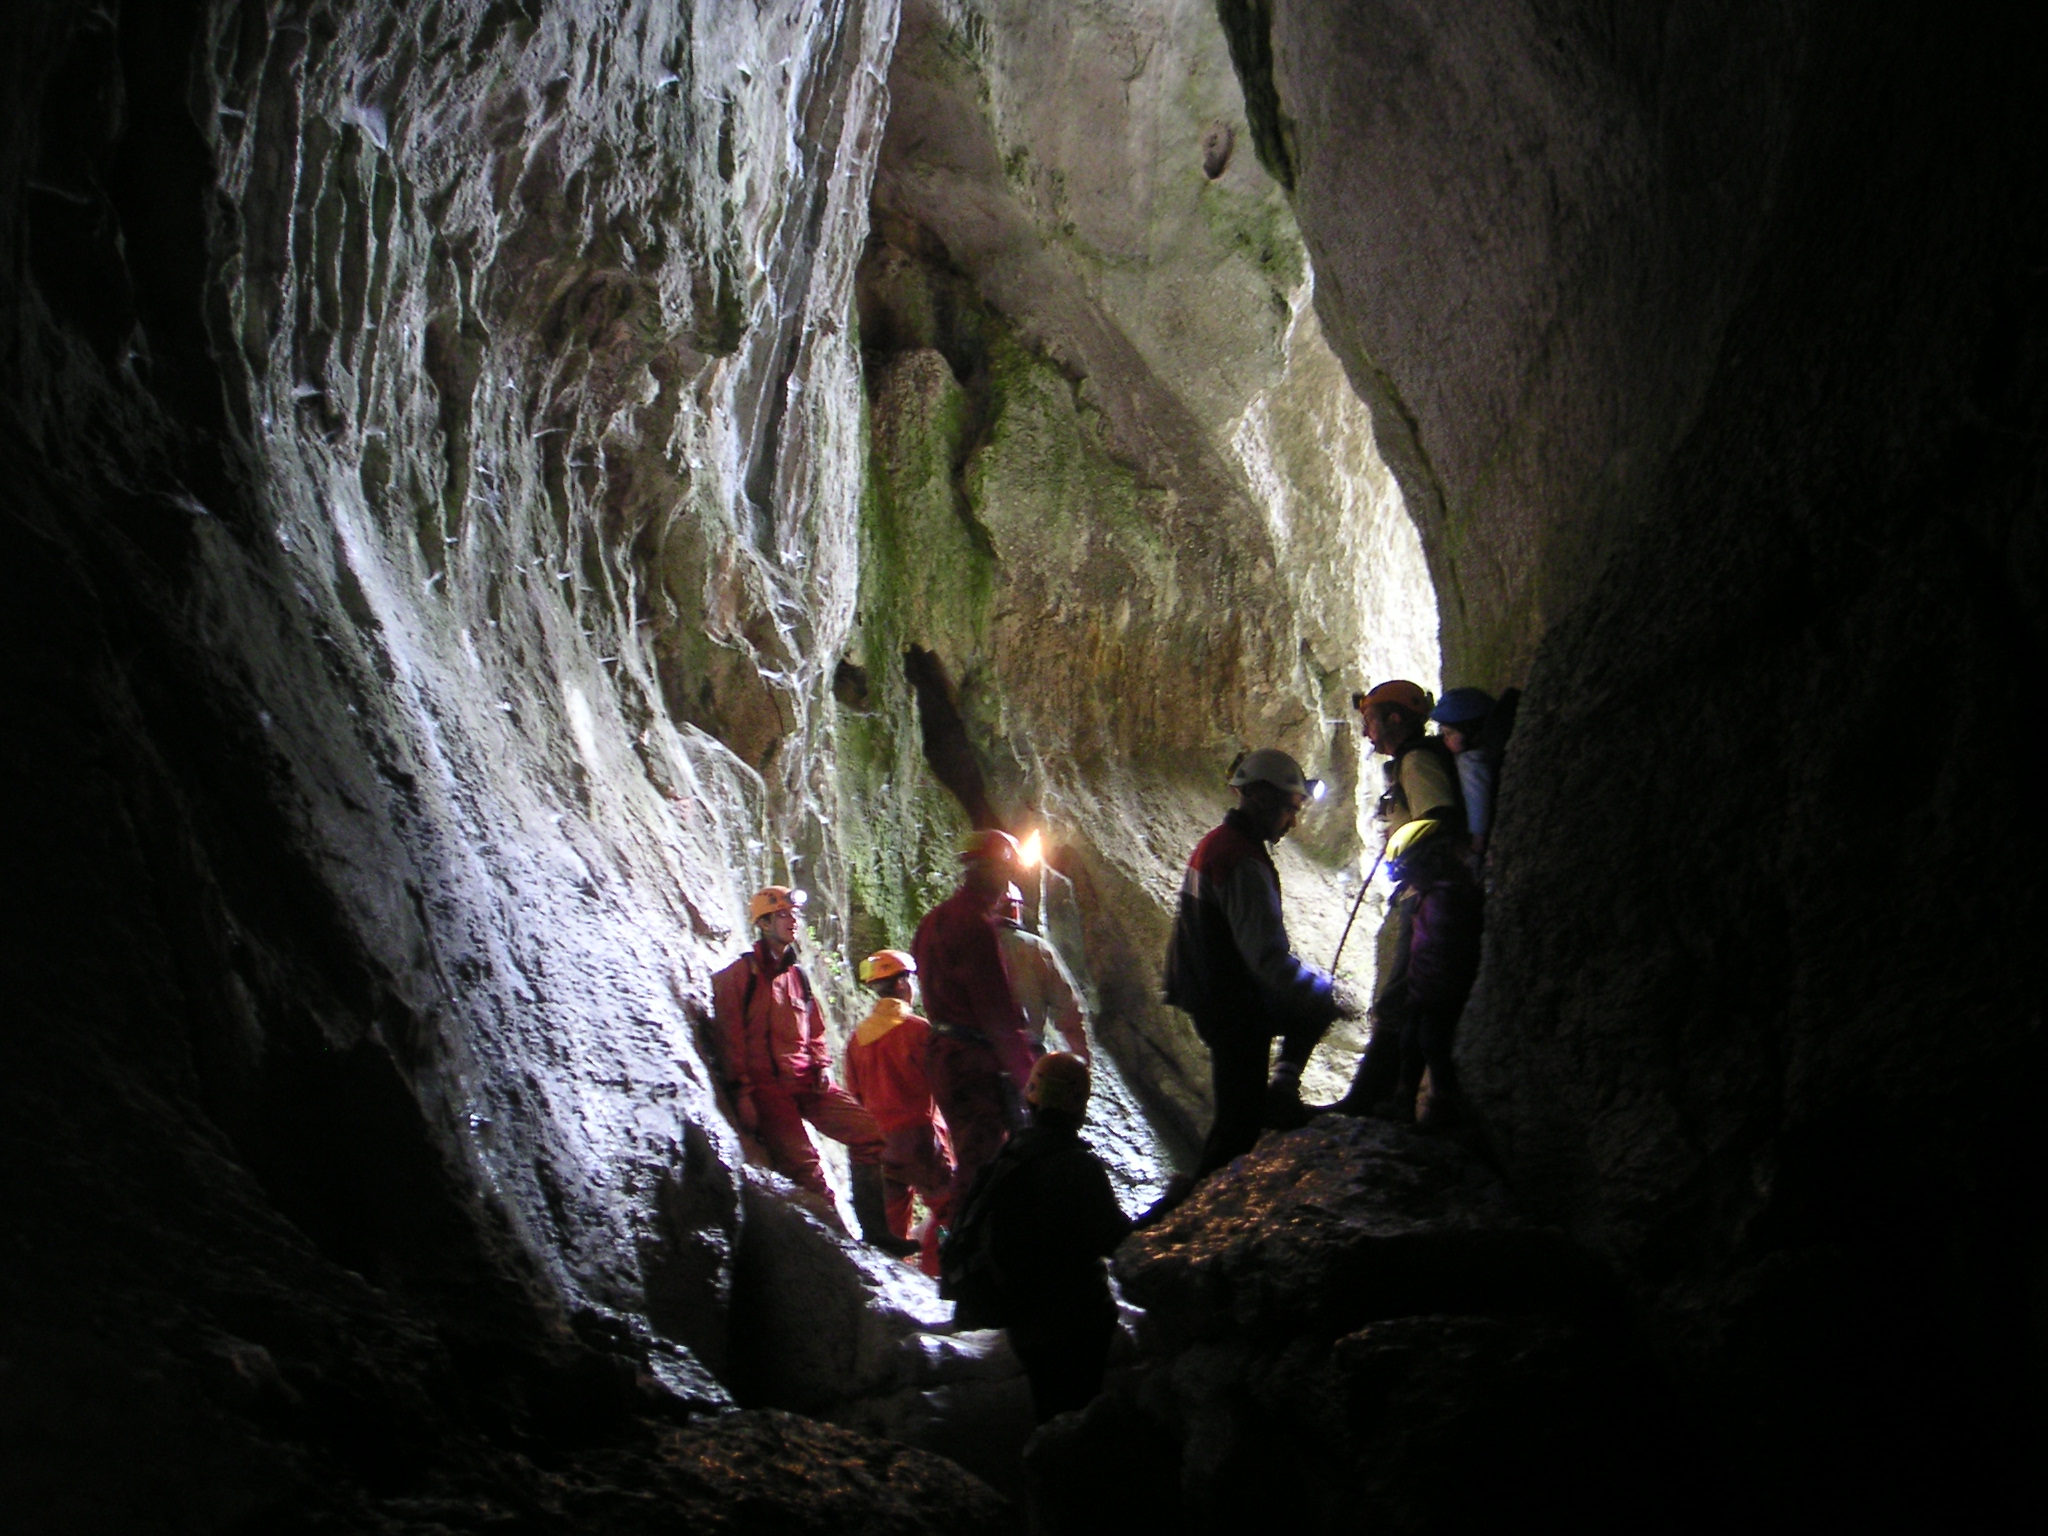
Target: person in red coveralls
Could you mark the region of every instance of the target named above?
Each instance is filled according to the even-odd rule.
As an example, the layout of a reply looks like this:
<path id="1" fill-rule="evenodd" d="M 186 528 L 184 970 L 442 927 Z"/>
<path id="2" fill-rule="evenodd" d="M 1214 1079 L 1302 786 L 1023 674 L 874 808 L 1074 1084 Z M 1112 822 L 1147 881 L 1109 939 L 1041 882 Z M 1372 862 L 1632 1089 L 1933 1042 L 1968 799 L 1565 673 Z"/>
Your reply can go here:
<path id="1" fill-rule="evenodd" d="M 882 1164 L 886 1219 L 893 1238 L 909 1240 L 914 1194 L 922 1196 L 931 1215 L 920 1248 L 920 1266 L 926 1274 L 937 1277 L 940 1229 L 948 1214 L 951 1171 L 944 1128 L 939 1120 L 925 1067 L 929 1022 L 913 1012 L 915 959 L 903 950 L 882 950 L 861 962 L 857 975 L 877 1000 L 872 1011 L 848 1042 L 845 1060 L 845 1084 L 874 1117 L 885 1138 Z"/>
<path id="2" fill-rule="evenodd" d="M 764 1148 L 773 1167 L 808 1191 L 829 1198 L 828 1184 L 804 1122 L 848 1146 L 852 1164 L 852 1204 L 864 1241 L 895 1254 L 909 1251 L 889 1234 L 885 1217 L 882 1178 L 883 1134 L 869 1111 L 829 1078 L 830 1055 L 821 1008 L 797 959 L 796 933 L 805 892 L 772 885 L 755 894 L 749 906 L 758 942 L 713 978 L 713 1004 L 727 1085 L 740 1127 Z"/>
<path id="3" fill-rule="evenodd" d="M 1023 863 L 1017 842 L 1006 832 L 990 829 L 975 833 L 961 857 L 964 868 L 961 887 L 923 917 L 912 944 L 930 1026 L 926 1073 L 953 1142 L 955 1188 L 966 1189 L 979 1169 L 993 1158 L 1011 1131 L 1022 1127 L 1022 1092 L 1036 1057 L 1029 1047 L 1025 1014 L 1012 993 L 999 950 L 993 908 Z"/>

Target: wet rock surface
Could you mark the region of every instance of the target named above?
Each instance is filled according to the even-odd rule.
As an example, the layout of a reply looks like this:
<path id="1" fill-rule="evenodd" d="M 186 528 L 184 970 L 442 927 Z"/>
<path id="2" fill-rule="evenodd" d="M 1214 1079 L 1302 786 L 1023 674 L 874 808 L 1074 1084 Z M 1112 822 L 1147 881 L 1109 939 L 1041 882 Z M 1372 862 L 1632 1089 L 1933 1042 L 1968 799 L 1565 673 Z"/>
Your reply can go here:
<path id="1" fill-rule="evenodd" d="M 0 211 L 5 471 L 9 1027 L 0 1033 L 8 1253 L 0 1288 L 5 1508 L 23 1531 L 536 1528 L 724 1523 L 733 1530 L 972 1524 L 989 1496 L 957 1469 L 845 1432 L 768 1419 L 663 1427 L 732 1408 L 732 1281 L 746 1243 L 741 1153 L 697 1041 L 709 973 L 731 955 L 746 889 L 804 857 L 811 750 L 775 751 L 828 681 L 787 626 L 833 616 L 835 535 L 815 520 L 859 498 L 860 397 L 845 324 L 894 9 L 850 4 L 759 12 L 461 4 L 409 7 L 20 5 L 0 22 L 7 67 Z M 677 636 L 754 667 L 705 701 Z"/>
<path id="2" fill-rule="evenodd" d="M 1127 1241 L 1114 1263 L 1127 1298 L 1144 1307 L 1141 1360 L 1088 1409 L 1052 1424 L 1027 1449 L 1035 1508 L 1053 1531 L 1109 1531 L 1146 1519 L 1206 1532 L 1274 1522 L 1305 1530 L 1467 1531 L 1508 1520 L 1569 1520 L 1582 1529 L 1619 1529 L 1640 1516 L 1632 1501 L 1670 1470 L 1674 1451 L 1657 1391 L 1632 1362 L 1616 1289 L 1597 1263 L 1560 1233 L 1529 1220 L 1496 1175 L 1464 1147 L 1384 1125 L 1326 1115 L 1296 1133 L 1270 1135 L 1161 1222 Z"/>

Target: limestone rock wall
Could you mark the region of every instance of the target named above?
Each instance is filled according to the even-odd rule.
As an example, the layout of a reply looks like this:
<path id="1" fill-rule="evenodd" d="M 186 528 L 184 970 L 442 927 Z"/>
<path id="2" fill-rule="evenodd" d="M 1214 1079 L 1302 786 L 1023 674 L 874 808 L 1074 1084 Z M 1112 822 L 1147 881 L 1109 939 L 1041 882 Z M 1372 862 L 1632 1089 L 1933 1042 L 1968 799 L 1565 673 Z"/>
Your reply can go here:
<path id="1" fill-rule="evenodd" d="M 1326 961 L 1335 946 L 1373 777 L 1361 773 L 1349 693 L 1375 677 L 1404 673 L 1435 683 L 1435 612 L 1414 533 L 1373 444 L 1373 425 L 1320 336 L 1302 246 L 1281 192 L 1249 152 L 1222 31 L 1205 11 L 1157 3 L 1076 8 L 918 2 L 905 7 L 859 295 L 874 431 L 861 610 L 851 655 L 879 723 L 911 717 L 905 648 L 926 652 L 986 803 L 1008 824 L 1045 824 L 1058 868 L 1074 884 L 1076 933 L 1111 1048 L 1184 1139 L 1206 1119 L 1206 1057 L 1180 1017 L 1157 1003 L 1160 957 L 1186 852 L 1229 803 L 1220 782 L 1238 749 L 1281 744 L 1334 785 L 1281 858 L 1298 946 Z M 854 802 L 887 832 L 859 855 L 854 889 L 879 925 L 899 921 L 879 887 L 905 885 L 901 850 L 940 847 L 960 796 L 898 799 L 912 747 L 877 723 L 841 764 Z M 1358 1042 L 1334 1038 L 1311 1088 L 1333 1094 Z"/>
<path id="2" fill-rule="evenodd" d="M 710 972 L 737 950 L 748 889 L 828 862 L 831 730 L 814 722 L 852 614 L 864 430 L 851 300 L 896 15 L 892 5 L 13 6 L 4 29 L 4 415 L 9 831 L 6 1342 L 7 1506 L 33 1529 L 251 1528 L 325 1516 L 355 1529 L 632 1526 L 635 1507 L 726 1520 L 739 1482 L 795 1468 L 781 1516 L 953 1527 L 991 1517 L 988 1494 L 939 1462 L 771 1418 L 664 1441 L 658 1419 L 731 1406 L 733 1284 L 746 1226 L 739 1141 L 720 1112 L 699 1032 Z"/>
<path id="3" fill-rule="evenodd" d="M 1619 1265 L 1657 1352 L 1739 1474 L 1730 1496 L 1775 1518 L 1957 1519 L 1955 1498 L 1992 1507 L 2041 1434 L 2040 1155 L 2025 1142 L 2042 1082 L 2041 989 L 2024 956 L 2042 912 L 2038 800 L 2004 730 L 2041 659 L 2044 379 L 2037 126 L 2016 64 L 2016 16 L 1915 7 L 1332 6 L 1284 1 L 1221 6 L 1316 265 L 1318 306 L 1360 391 L 1411 430 L 1387 449 L 1416 510 L 1444 600 L 1447 680 L 1498 683 L 1527 666 L 1528 691 L 1504 786 L 1485 962 L 1462 1053 L 1497 1153 L 1523 1193 Z"/>

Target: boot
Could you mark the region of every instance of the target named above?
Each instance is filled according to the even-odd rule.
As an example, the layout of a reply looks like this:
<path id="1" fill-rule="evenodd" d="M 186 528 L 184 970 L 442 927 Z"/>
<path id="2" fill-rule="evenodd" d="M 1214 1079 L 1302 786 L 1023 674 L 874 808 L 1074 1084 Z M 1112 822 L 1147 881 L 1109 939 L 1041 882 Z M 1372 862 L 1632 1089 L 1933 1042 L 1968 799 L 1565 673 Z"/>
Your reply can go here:
<path id="1" fill-rule="evenodd" d="M 851 1169 L 851 1202 L 863 1241 L 894 1257 L 905 1258 L 917 1253 L 920 1245 L 890 1233 L 886 1218 L 886 1201 L 882 1169 L 878 1164 L 856 1164 Z"/>
<path id="2" fill-rule="evenodd" d="M 1307 1124 L 1312 1114 L 1301 1098 L 1299 1089 L 1301 1072 L 1300 1064 L 1283 1059 L 1275 1066 L 1265 1094 L 1261 1118 L 1264 1128 L 1285 1131 L 1295 1129 Z"/>

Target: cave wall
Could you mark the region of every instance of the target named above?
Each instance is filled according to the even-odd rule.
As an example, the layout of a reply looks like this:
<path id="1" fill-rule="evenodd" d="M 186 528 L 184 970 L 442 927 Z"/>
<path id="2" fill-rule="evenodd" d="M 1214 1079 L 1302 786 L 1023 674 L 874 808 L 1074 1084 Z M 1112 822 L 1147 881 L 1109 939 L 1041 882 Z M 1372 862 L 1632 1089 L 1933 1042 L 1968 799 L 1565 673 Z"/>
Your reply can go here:
<path id="1" fill-rule="evenodd" d="M 385 1502 L 435 1486 L 465 1520 L 562 1517 L 559 1456 L 659 1415 L 729 1406 L 730 1298 L 745 1223 L 738 1139 L 720 1112 L 697 1036 L 711 971 L 737 949 L 749 889 L 826 861 L 831 733 L 810 728 L 851 614 L 864 430 L 851 298 L 896 12 L 887 4 L 603 8 L 485 3 L 387 6 L 10 7 L 0 209 L 7 611 L 8 999 L 7 1503 L 49 1529 L 211 1528 L 330 1507 L 362 1530 L 458 1516 Z M 774 1426 L 717 1454 L 825 1467 L 847 1449 Z"/>
<path id="2" fill-rule="evenodd" d="M 1186 853 L 1229 803 L 1220 781 L 1241 748 L 1284 745 L 1333 786 L 1279 855 L 1299 949 L 1326 961 L 1335 947 L 1376 776 L 1362 771 L 1347 699 L 1372 678 L 1404 673 L 1435 684 L 1436 613 L 1415 533 L 1374 443 L 1374 425 L 1320 333 L 1307 260 L 1282 191 L 1253 156 L 1222 30 L 1208 10 L 1141 0 L 1082 8 L 914 1 L 904 7 L 859 292 L 873 436 L 860 611 L 851 659 L 875 693 L 862 747 L 841 757 L 855 822 L 881 829 L 860 851 L 855 890 L 885 917 L 897 864 L 944 829 L 937 785 L 903 796 L 912 746 L 887 725 L 911 711 L 899 656 L 911 646 L 935 660 L 995 818 L 1046 826 L 1055 865 L 1074 884 L 1074 927 L 1106 1040 L 1181 1140 L 1198 1140 L 1207 1112 L 1206 1056 L 1181 1016 L 1158 1003 L 1160 959 Z M 1311 1072 L 1313 1090 L 1334 1098 L 1359 1042 L 1338 1030 Z M 1347 969 L 1364 983 L 1372 947 L 1358 945 Z"/>
<path id="3" fill-rule="evenodd" d="M 2042 1159 L 2027 1133 L 2042 1092 L 2041 987 L 2025 957 L 2042 915 L 2036 775 L 2009 728 L 2042 663 L 2044 424 L 2041 142 L 2012 9 L 1535 5 L 1478 9 L 1226 2 L 1220 8 L 1316 265 L 1318 304 L 1354 383 L 1408 438 L 1388 442 L 1444 596 L 1447 681 L 1529 683 L 1504 790 L 1484 969 L 1461 1052 L 1493 1146 L 1524 1194 L 1607 1256 L 1631 1284 L 1650 1341 L 1730 1453 L 1731 1486 L 1787 1494 L 1776 1513 L 1855 1510 L 1882 1522 L 2009 1497 L 2042 1445 Z"/>
<path id="4" fill-rule="evenodd" d="M 1287 868 L 1313 943 L 1357 831 L 1357 758 L 1331 720 L 1363 672 L 1433 670 L 1432 609 L 1414 540 L 1318 325 L 1288 210 L 1242 141 L 1219 28 L 1152 4 L 1076 19 L 1048 55 L 1029 8 L 916 10 L 902 55 L 894 5 L 207 4 L 92 8 L 50 0 L 6 17 L 4 419 L 10 849 L 8 1116 L 7 1423 L 24 1427 L 6 1473 L 51 1523 L 123 1528 L 167 1500 L 200 1527 L 327 1507 L 360 1527 L 460 1518 L 567 1508 L 556 1458 L 742 1397 L 904 1433 L 955 1369 L 1000 1395 L 1006 1365 L 929 1347 L 930 1289 L 841 1243 L 757 1168 L 719 1107 L 701 1035 L 710 974 L 742 944 L 744 896 L 769 878 L 810 885 L 815 971 L 839 1029 L 859 1016 L 848 960 L 906 926 L 951 876 L 951 841 L 969 817 L 941 738 L 1003 816 L 1044 815 L 1058 849 L 1045 922 L 1086 968 L 1111 1043 L 1173 1135 L 1202 1118 L 1201 1057 L 1153 995 L 1170 894 L 1239 746 L 1280 739 L 1340 786 Z M 1155 1187 L 1164 1151 L 1121 1081 L 1107 1094 L 1131 1204 Z M 891 88 L 972 131 L 890 157 L 880 133 Z M 979 351 L 883 319 L 955 289 Z M 1133 146 L 1076 223 L 1060 201 L 1105 133 Z M 755 1421 L 733 1444 L 811 1466 L 832 1444 Z M 813 1293 L 820 1309 L 867 1320 L 840 1349 L 782 1324 Z M 942 220 L 991 195 L 1010 266 Z M 874 1464 L 938 1505 L 943 1485 L 890 1453 Z M 1095 105 L 1078 133 L 1055 105 L 1078 92 Z M 1179 335 L 1193 292 L 1228 292 Z M 1036 168 L 1009 152 L 1023 135 L 1047 137 Z M 903 291 L 870 304 L 894 251 Z M 735 1305 L 743 1272 L 774 1307 Z"/>

